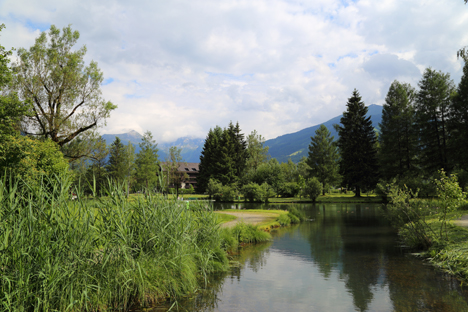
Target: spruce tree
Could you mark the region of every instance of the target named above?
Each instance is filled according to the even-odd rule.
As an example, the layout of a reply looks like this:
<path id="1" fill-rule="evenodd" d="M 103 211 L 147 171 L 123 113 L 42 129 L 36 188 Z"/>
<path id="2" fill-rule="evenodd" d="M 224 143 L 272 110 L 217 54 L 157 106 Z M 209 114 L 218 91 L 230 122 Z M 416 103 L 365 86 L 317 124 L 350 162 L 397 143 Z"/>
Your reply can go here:
<path id="1" fill-rule="evenodd" d="M 380 151 L 379 155 L 380 165 L 380 171 L 383 178 L 388 180 L 396 176 L 400 176 L 410 174 L 415 171 L 416 166 L 417 142 L 417 132 L 414 126 L 414 121 L 415 115 L 413 103 L 416 94 L 414 89 L 408 84 L 401 83 L 395 80 L 391 85 L 388 92 L 383 106 L 382 117 L 382 121 L 380 125 L 380 134 L 379 138 L 380 144 Z"/>
<path id="2" fill-rule="evenodd" d="M 125 147 L 121 141 L 119 137 L 116 137 L 110 148 L 110 154 L 108 166 L 106 168 L 109 175 L 113 180 L 119 183 L 123 182 L 126 175 L 125 160 Z"/>
<path id="3" fill-rule="evenodd" d="M 340 122 L 342 125 L 337 127 L 339 135 L 338 145 L 340 152 L 340 173 L 343 178 L 343 184 L 355 188 L 357 197 L 361 196 L 361 190 L 369 190 L 374 188 L 378 180 L 378 170 L 376 152 L 376 137 L 370 117 L 366 117 L 367 108 L 362 101 L 356 88 L 353 92 L 352 97 L 348 99 L 347 106 L 347 111 L 344 112 Z"/>
<path id="4" fill-rule="evenodd" d="M 451 110 L 449 128 L 452 138 L 450 150 L 453 154 L 456 163 L 459 168 L 468 171 L 468 93 L 468 60 L 465 60 L 465 64 L 463 68 L 463 75 L 457 89 L 457 93 L 453 98 L 451 105 Z"/>
<path id="5" fill-rule="evenodd" d="M 217 170 L 215 165 L 220 156 L 221 139 L 223 131 L 218 125 L 214 129 L 210 129 L 206 139 L 200 156 L 199 173 L 197 177 L 197 190 L 201 192 L 205 191 L 208 185 L 210 178 L 214 178 Z"/>
<path id="6" fill-rule="evenodd" d="M 425 71 L 419 85 L 420 89 L 416 98 L 416 123 L 419 133 L 420 164 L 427 174 L 432 174 L 443 168 L 449 172 L 452 168 L 448 147 L 449 141 L 449 134 L 448 127 L 450 103 L 451 97 L 454 91 L 454 85 L 448 73 L 447 74 L 428 68 Z"/>
<path id="7" fill-rule="evenodd" d="M 339 158 L 336 144 L 333 137 L 328 129 L 322 124 L 315 132 L 315 136 L 311 138 L 311 142 L 309 146 L 309 150 L 307 162 L 310 167 L 310 177 L 316 177 L 322 184 L 323 195 L 325 195 L 326 185 L 331 185 L 335 183 L 339 180 L 339 167 L 338 162 Z"/>

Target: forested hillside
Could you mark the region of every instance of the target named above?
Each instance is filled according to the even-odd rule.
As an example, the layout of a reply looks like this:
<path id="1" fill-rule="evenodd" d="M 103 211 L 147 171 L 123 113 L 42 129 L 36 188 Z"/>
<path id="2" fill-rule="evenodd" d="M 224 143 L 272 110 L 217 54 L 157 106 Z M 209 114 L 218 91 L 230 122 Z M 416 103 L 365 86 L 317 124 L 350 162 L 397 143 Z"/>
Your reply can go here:
<path id="1" fill-rule="evenodd" d="M 303 156 L 307 157 L 308 147 L 311 141 L 311 137 L 315 135 L 315 131 L 319 128 L 321 124 L 319 124 L 299 131 L 294 133 L 286 134 L 273 139 L 267 140 L 264 145 L 269 147 L 269 153 L 272 158 L 276 158 L 280 162 L 287 162 L 290 157 L 293 162 L 298 163 Z M 374 104 L 368 106 L 368 112 L 367 116 L 371 116 L 372 123 L 375 129 L 379 129 L 379 124 L 382 118 L 382 106 Z M 335 124 L 339 124 L 342 116 L 340 115 L 323 123 L 331 133 L 335 140 L 339 137 L 333 126 Z"/>

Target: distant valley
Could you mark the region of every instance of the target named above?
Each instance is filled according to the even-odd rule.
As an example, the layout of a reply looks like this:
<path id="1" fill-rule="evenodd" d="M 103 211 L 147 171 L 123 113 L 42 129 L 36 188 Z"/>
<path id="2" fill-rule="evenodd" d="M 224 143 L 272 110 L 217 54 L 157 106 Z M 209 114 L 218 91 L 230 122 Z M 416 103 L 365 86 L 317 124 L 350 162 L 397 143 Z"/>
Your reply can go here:
<path id="1" fill-rule="evenodd" d="M 315 131 L 322 125 L 320 124 L 306 128 L 297 132 L 283 135 L 265 142 L 265 146 L 269 146 L 269 152 L 271 157 L 276 159 L 280 162 L 287 162 L 290 157 L 296 163 L 304 156 L 308 157 L 308 147 L 311 141 L 311 137 L 315 135 Z M 181 154 L 185 162 L 198 162 L 202 151 L 205 139 L 201 138 L 182 137 L 173 142 L 163 143 L 157 143 L 159 158 L 162 162 L 166 159 L 168 150 L 172 146 L 176 146 L 183 149 Z M 101 135 L 109 146 L 118 136 L 125 144 L 130 143 L 134 145 L 136 154 L 140 149 L 138 144 L 141 142 L 142 135 L 132 129 L 130 132 L 119 134 L 107 134 Z M 373 104 L 368 107 L 368 114 L 371 118 L 374 128 L 379 129 L 379 125 L 382 117 L 382 106 Z M 338 135 L 332 124 L 339 124 L 342 115 L 333 118 L 323 123 L 337 140 Z"/>

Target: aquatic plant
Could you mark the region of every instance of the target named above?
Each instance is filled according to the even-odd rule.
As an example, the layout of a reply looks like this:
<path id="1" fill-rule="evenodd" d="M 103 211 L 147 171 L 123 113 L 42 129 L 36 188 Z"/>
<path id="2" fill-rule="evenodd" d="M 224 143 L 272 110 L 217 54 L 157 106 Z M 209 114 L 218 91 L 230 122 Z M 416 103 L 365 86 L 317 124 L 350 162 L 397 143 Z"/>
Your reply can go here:
<path id="1" fill-rule="evenodd" d="M 129 200 L 121 188 L 110 183 L 107 189 L 107 197 L 90 200 L 82 197 L 80 190 L 73 190 L 79 196 L 73 201 L 70 190 L 71 180 L 66 177 L 60 178 L 43 176 L 38 184 L 28 184 L 27 180 L 8 183 L 0 180 L 0 310 L 17 311 L 91 311 L 115 309 L 127 309 L 133 305 L 144 305 L 168 297 L 175 298 L 196 290 L 210 272 L 227 269 L 228 263 L 226 254 L 221 245 L 221 237 L 217 220 L 209 206 L 193 201 L 188 208 L 184 202 L 165 198 L 157 194 L 148 194 Z"/>

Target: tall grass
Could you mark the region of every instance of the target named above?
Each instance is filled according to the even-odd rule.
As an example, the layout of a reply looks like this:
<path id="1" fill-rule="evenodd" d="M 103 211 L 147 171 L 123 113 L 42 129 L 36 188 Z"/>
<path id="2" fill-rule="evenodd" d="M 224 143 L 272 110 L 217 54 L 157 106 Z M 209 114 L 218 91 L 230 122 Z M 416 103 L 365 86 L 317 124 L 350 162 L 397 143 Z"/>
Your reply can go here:
<path id="1" fill-rule="evenodd" d="M 75 200 L 70 200 L 70 180 L 43 177 L 41 183 L 30 185 L 22 181 L 10 182 L 0 180 L 0 311 L 98 311 L 115 309 L 124 310 L 135 304 L 146 305 L 157 300 L 169 297 L 174 298 L 196 290 L 208 273 L 226 269 L 228 264 L 225 251 L 221 249 L 221 238 L 217 220 L 209 207 L 192 201 L 189 208 L 186 203 L 150 194 L 129 202 L 122 188 L 110 185 L 107 191 L 108 197 L 99 200 L 87 201 L 80 196 Z"/>

